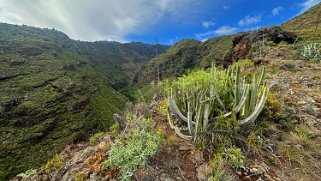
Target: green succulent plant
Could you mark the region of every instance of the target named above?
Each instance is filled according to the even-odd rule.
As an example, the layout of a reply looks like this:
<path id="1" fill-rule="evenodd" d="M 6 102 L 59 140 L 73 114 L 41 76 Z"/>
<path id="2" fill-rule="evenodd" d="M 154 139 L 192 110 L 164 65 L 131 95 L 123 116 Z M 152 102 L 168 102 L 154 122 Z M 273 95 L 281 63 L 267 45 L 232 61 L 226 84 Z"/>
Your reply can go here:
<path id="1" fill-rule="evenodd" d="M 206 134 L 214 129 L 209 129 L 209 125 L 213 125 L 216 119 L 220 118 L 233 119 L 236 127 L 253 124 L 259 115 L 263 108 L 269 91 L 269 87 L 264 79 L 265 73 L 265 68 L 258 73 L 253 75 L 252 80 L 247 82 L 244 76 L 241 75 L 240 66 L 235 67 L 230 67 L 224 71 L 217 71 L 214 67 L 211 72 L 201 71 L 196 72 L 178 79 L 178 81 L 174 82 L 168 94 L 167 100 L 169 105 L 168 118 L 170 126 L 174 129 L 179 136 L 185 139 L 192 140 L 197 143 L 204 141 Z M 171 114 L 173 114 L 185 123 L 185 129 L 187 126 L 187 131 L 184 130 L 184 126 L 178 126 L 174 124 Z"/>
<path id="2" fill-rule="evenodd" d="M 310 60 L 316 63 L 319 62 L 321 62 L 321 46 L 320 44 L 312 43 L 311 44 L 307 44 L 301 49 L 300 56 L 303 60 Z"/>

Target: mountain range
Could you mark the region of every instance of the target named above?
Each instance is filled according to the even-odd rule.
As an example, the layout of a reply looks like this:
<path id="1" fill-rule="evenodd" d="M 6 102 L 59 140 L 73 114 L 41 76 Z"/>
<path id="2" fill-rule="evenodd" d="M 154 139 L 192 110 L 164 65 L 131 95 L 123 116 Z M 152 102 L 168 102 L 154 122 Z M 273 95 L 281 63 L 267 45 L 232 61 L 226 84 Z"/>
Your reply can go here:
<path id="1" fill-rule="evenodd" d="M 46 29 L 0 23 L 0 169 L 0 180 L 5 180 L 31 168 L 39 167 L 70 143 L 85 140 L 95 133 L 108 130 L 113 122 L 113 114 L 122 112 L 127 102 L 136 101 L 134 90 L 141 88 L 154 81 L 182 76 L 197 69 L 208 68 L 213 64 L 225 67 L 238 60 L 251 59 L 258 64 L 264 62 L 264 59 L 254 59 L 260 52 L 261 41 L 267 38 L 267 43 L 276 44 L 289 43 L 293 44 L 308 41 L 319 40 L 321 36 L 321 3 L 302 14 L 286 22 L 279 27 L 266 27 L 258 30 L 213 38 L 203 42 L 190 39 L 182 40 L 171 46 L 157 44 L 151 45 L 138 42 L 122 43 L 105 41 L 89 42 L 71 40 L 66 34 L 53 29 Z"/>

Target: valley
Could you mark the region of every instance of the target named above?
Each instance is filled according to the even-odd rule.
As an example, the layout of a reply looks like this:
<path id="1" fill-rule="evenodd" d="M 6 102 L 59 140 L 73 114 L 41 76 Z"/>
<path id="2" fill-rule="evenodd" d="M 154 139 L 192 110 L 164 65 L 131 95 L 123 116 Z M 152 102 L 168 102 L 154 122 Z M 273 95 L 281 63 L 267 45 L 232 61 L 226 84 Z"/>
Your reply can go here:
<path id="1" fill-rule="evenodd" d="M 321 2 L 304 13 L 278 26 L 271 26 L 212 38 L 202 41 L 191 39 L 184 39 L 170 46 L 158 44 L 146 44 L 138 42 L 122 43 L 111 41 L 81 41 L 72 39 L 62 32 L 52 29 L 0 23 L 0 180 L 195 180 L 317 180 L 321 178 L 319 171 L 321 167 L 321 111 L 321 65 Z"/>

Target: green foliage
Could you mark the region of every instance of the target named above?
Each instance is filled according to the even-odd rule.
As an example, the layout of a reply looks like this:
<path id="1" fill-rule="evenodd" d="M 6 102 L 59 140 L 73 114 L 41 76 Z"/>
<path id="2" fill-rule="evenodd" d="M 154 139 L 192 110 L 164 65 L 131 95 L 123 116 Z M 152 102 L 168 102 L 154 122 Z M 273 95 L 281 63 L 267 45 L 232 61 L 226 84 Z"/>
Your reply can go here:
<path id="1" fill-rule="evenodd" d="M 261 131 L 262 131 L 260 127 L 258 128 L 254 128 L 257 130 L 253 132 L 249 134 L 249 135 L 246 140 L 246 145 L 248 146 L 249 150 L 250 150 L 255 153 L 260 153 L 260 151 L 264 148 L 264 144 L 262 139 L 261 136 Z"/>
<path id="2" fill-rule="evenodd" d="M 21 177 L 21 178 L 25 179 L 36 173 L 37 169 L 32 169 L 28 170 L 24 172 L 17 175 L 17 177 Z"/>
<path id="3" fill-rule="evenodd" d="M 284 30 L 296 33 L 302 39 L 320 39 L 321 35 L 321 28 L 320 30 L 321 24 L 321 4 L 319 3 L 313 7 L 302 14 L 296 17 L 285 23 L 281 26 Z"/>
<path id="4" fill-rule="evenodd" d="M 90 134 L 106 130 L 112 123 L 112 114 L 121 112 L 128 100 L 123 94 L 113 89 L 125 91 L 131 84 L 139 65 L 156 56 L 155 47 L 161 53 L 166 50 L 169 46 L 157 45 L 149 45 L 141 43 L 120 43 L 103 41 L 99 42 L 83 42 L 73 40 L 63 33 L 55 30 L 13 25 L 0 23 L 0 124 L 0 174 L 0 180 L 8 180 L 17 174 L 27 170 L 32 166 L 39 167 L 45 163 L 48 156 L 60 151 L 65 145 L 75 140 L 88 138 Z"/>
<path id="5" fill-rule="evenodd" d="M 282 41 L 276 46 L 281 47 L 287 47 L 288 45 L 288 43 L 284 41 Z"/>
<path id="6" fill-rule="evenodd" d="M 210 161 L 210 165 L 213 169 L 213 174 L 209 179 L 209 181 L 219 181 L 223 180 L 225 172 L 224 168 L 225 162 L 224 158 L 223 157 L 222 153 L 216 153 L 212 159 Z"/>
<path id="7" fill-rule="evenodd" d="M 259 46 L 255 44 L 254 43 L 251 47 L 251 48 L 246 56 L 247 59 L 249 59 L 253 56 L 255 56 L 259 55 Z"/>
<path id="8" fill-rule="evenodd" d="M 252 60 L 248 59 L 241 59 L 243 60 L 238 60 L 238 61 L 232 64 L 232 68 L 241 67 L 245 69 L 251 68 L 254 67 L 254 62 Z"/>
<path id="9" fill-rule="evenodd" d="M 316 43 L 312 44 L 308 44 L 304 45 L 305 46 L 301 49 L 300 56 L 303 60 L 307 60 L 311 61 L 315 63 L 320 63 L 321 61 L 321 44 L 317 44 Z"/>
<path id="10" fill-rule="evenodd" d="M 150 119 L 140 119 L 135 117 L 131 114 L 127 114 L 127 124 L 130 128 L 125 131 L 127 132 L 121 133 L 128 136 L 120 136 L 111 147 L 108 152 L 109 158 L 103 165 L 107 168 L 112 168 L 120 170 L 120 179 L 123 180 L 130 180 L 130 179 L 134 172 L 138 167 L 144 167 L 146 164 L 149 157 L 156 154 L 159 148 L 159 138 L 153 129 L 154 122 Z"/>
<path id="11" fill-rule="evenodd" d="M 299 128 L 296 130 L 299 137 L 300 138 L 303 140 L 307 140 L 306 141 L 310 140 L 313 135 L 314 134 L 307 129 L 301 128 Z"/>
<path id="12" fill-rule="evenodd" d="M 77 181 L 83 181 L 84 180 L 82 174 L 82 172 L 78 172 L 76 175 L 74 180 Z"/>
<path id="13" fill-rule="evenodd" d="M 226 151 L 225 155 L 225 159 L 232 164 L 232 166 L 236 168 L 241 168 L 239 167 L 243 166 L 244 162 L 244 160 L 243 162 L 244 157 L 240 148 L 231 147 L 233 148 L 228 148 Z"/>
<path id="14" fill-rule="evenodd" d="M 103 132 L 99 132 L 101 133 L 97 133 L 90 138 L 90 143 L 94 143 L 99 139 L 105 136 L 107 134 Z"/>
<path id="15" fill-rule="evenodd" d="M 284 156 L 288 159 L 289 162 L 297 162 L 302 165 L 303 163 L 304 165 L 304 152 L 297 148 L 292 145 L 288 145 L 283 143 L 279 145 L 278 144 L 277 149 L 278 153 Z"/>
<path id="16" fill-rule="evenodd" d="M 232 42 L 233 36 L 223 36 L 219 37 L 213 38 L 204 42 L 188 39 L 183 40 L 177 43 L 173 46 L 166 50 L 166 52 L 154 58 L 145 65 L 143 65 L 138 73 L 138 85 L 145 85 L 151 82 L 159 79 L 162 80 L 168 78 L 174 78 L 180 76 L 185 75 L 196 69 L 206 67 L 204 68 L 209 68 L 213 63 L 217 65 L 223 65 L 223 58 L 231 53 L 232 49 Z"/>
<path id="17" fill-rule="evenodd" d="M 170 110 L 174 114 L 187 124 L 188 131 L 188 135 L 181 132 L 179 127 L 175 126 L 172 121 L 169 113 L 168 118 L 170 126 L 175 130 L 177 134 L 185 139 L 193 139 L 196 144 L 202 148 L 205 143 L 205 136 L 207 135 L 209 126 L 214 127 L 210 129 L 210 132 L 220 129 L 220 125 L 225 125 L 229 127 L 232 127 L 232 131 L 240 126 L 245 126 L 254 123 L 264 106 L 269 89 L 264 79 L 265 70 L 264 69 L 258 74 L 252 74 L 252 80 L 248 84 L 245 79 L 241 74 L 239 65 L 234 68 L 230 68 L 224 71 L 219 71 L 214 68 L 209 72 L 201 71 L 194 72 L 187 76 L 184 76 L 172 84 L 172 88 L 168 94 L 168 99 Z M 226 123 L 220 123 L 216 120 L 224 120 L 224 118 L 232 118 L 230 119 L 225 119 Z M 226 129 L 230 131 L 231 129 Z"/>
<path id="18" fill-rule="evenodd" d="M 56 154 L 51 160 L 46 163 L 45 167 L 45 171 L 46 173 L 50 173 L 53 169 L 59 169 L 63 166 L 64 162 L 65 159 L 63 155 Z"/>

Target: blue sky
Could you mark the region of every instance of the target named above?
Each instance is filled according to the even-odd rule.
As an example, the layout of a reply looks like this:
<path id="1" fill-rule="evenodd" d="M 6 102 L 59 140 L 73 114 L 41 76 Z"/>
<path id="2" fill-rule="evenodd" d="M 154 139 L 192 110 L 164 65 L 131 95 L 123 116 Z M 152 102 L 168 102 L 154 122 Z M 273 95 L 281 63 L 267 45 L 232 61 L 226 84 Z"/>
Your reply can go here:
<path id="1" fill-rule="evenodd" d="M 222 35 L 245 31 L 271 25 L 279 25 L 301 13 L 321 1 L 321 0 L 197 0 L 89 0 L 8 0 L 0 0 L 0 22 L 16 24 L 24 24 L 38 27 L 53 28 L 64 32 L 73 39 L 79 40 L 92 41 L 103 40 L 125 42 L 138 41 L 146 43 L 155 43 L 156 39 L 159 43 L 166 44 L 172 44 L 184 38 L 191 38 L 203 41 L 209 38 Z"/>
<path id="2" fill-rule="evenodd" d="M 321 0 L 308 1 L 296 0 L 221 0 L 215 1 L 205 0 L 201 0 L 199 6 L 192 7 L 191 12 L 178 21 L 171 21 L 170 19 L 166 19 L 143 34 L 130 34 L 126 37 L 130 40 L 135 41 L 152 42 L 156 40 L 162 43 L 171 44 L 176 42 L 184 38 L 191 38 L 205 41 L 208 37 L 209 38 L 226 34 L 232 34 L 236 32 L 245 31 L 271 25 L 279 25 L 288 20 L 303 12 Z"/>

